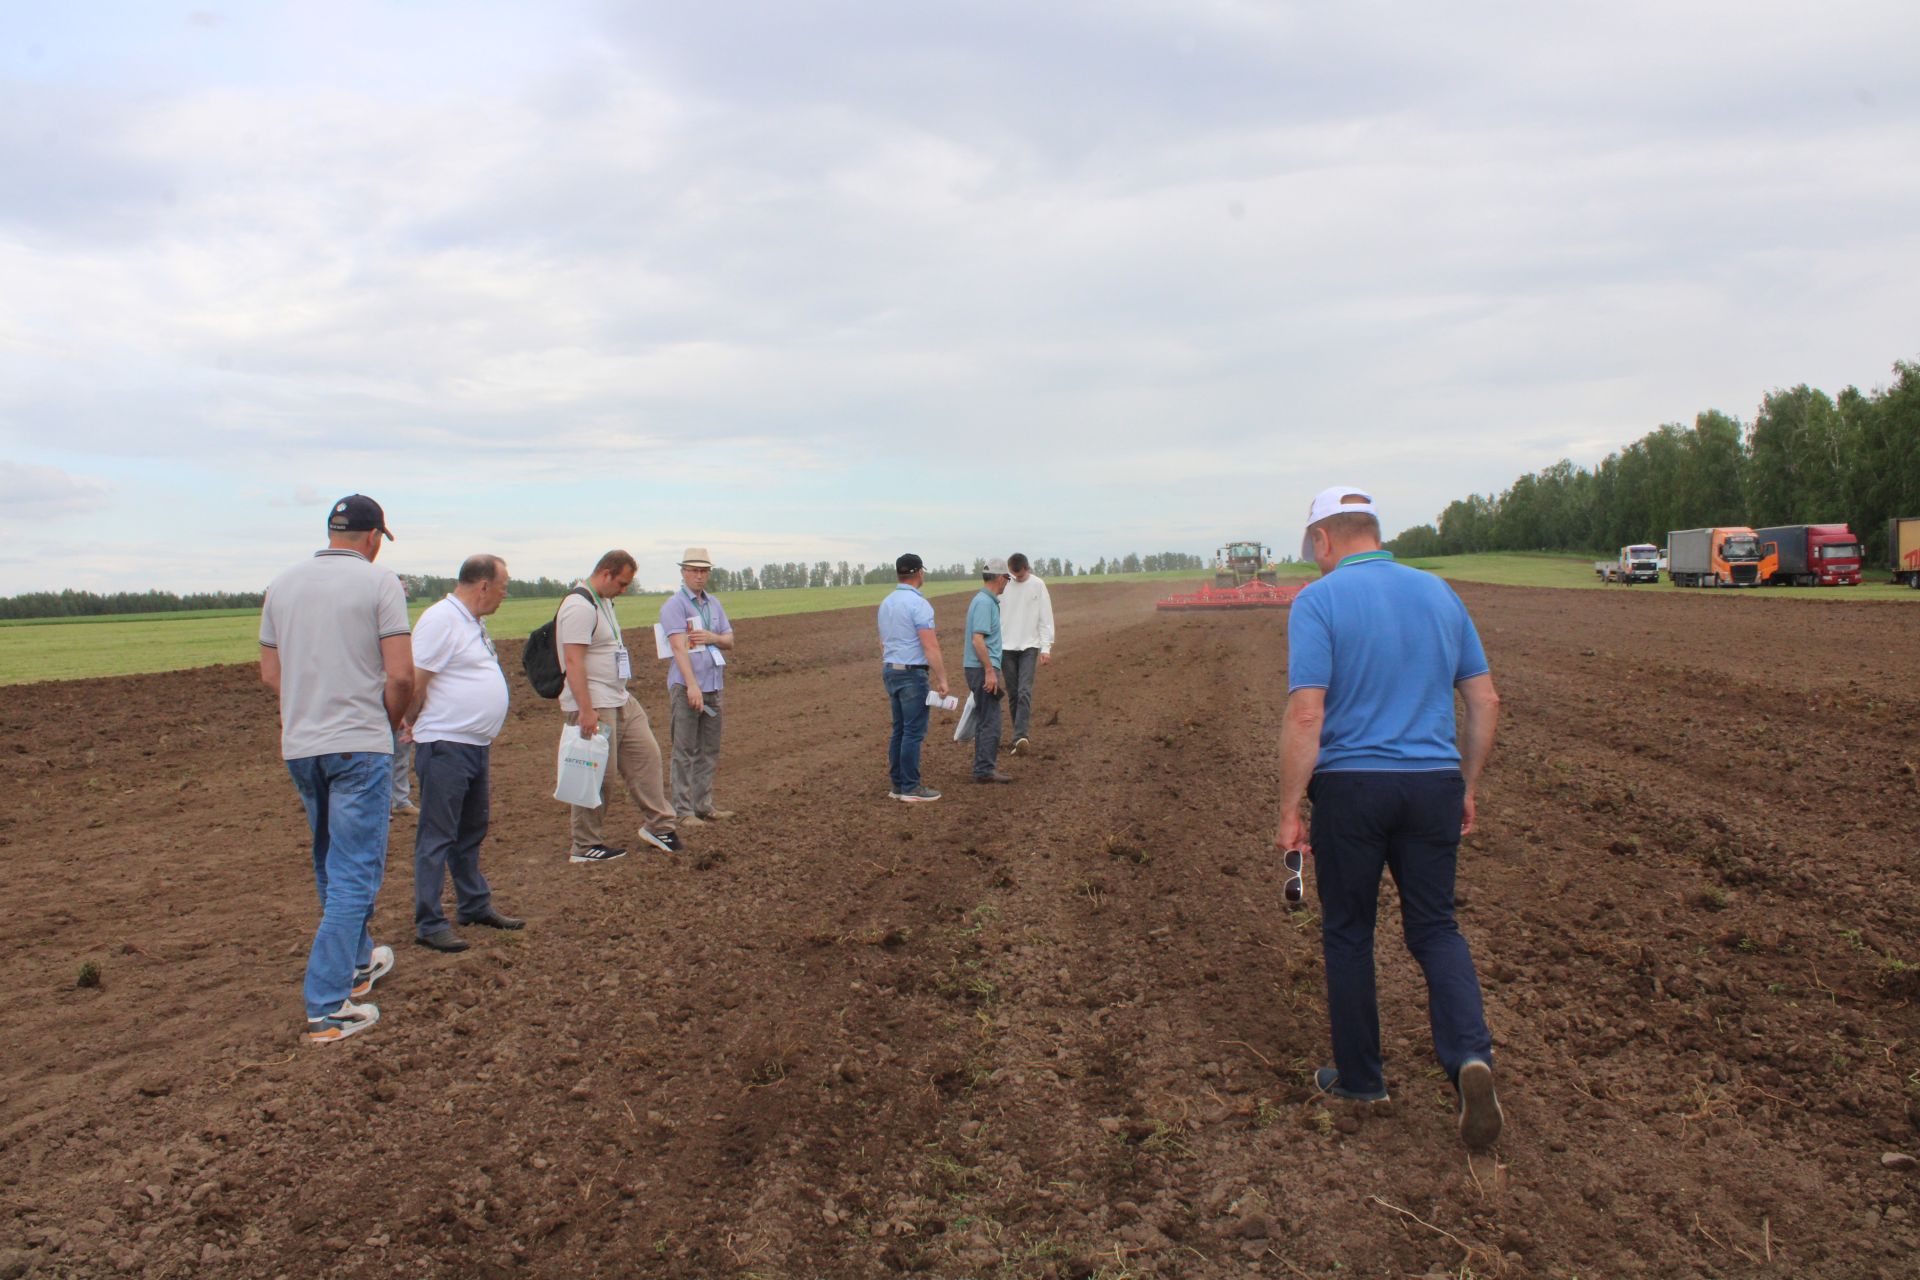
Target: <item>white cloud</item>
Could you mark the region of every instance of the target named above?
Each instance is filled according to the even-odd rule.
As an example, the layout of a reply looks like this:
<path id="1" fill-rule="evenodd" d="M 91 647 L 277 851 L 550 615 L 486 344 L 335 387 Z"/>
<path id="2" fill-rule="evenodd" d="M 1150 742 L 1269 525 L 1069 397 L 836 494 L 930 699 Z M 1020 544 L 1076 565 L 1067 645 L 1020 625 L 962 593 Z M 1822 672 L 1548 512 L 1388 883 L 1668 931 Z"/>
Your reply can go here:
<path id="1" fill-rule="evenodd" d="M 104 507 L 112 487 L 97 478 L 70 474 L 55 468 L 0 460 L 0 523 L 24 526 L 86 514 Z"/>

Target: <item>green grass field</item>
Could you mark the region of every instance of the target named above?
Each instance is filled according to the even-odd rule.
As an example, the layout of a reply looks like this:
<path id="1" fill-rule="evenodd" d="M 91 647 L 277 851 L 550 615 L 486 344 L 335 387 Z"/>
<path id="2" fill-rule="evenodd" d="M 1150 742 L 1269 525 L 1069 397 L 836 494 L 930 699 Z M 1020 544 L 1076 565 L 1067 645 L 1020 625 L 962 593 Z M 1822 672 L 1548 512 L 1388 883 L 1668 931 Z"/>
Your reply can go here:
<path id="1" fill-rule="evenodd" d="M 157 672 L 257 660 L 258 611 L 248 609 L 57 619 L 15 620 L 0 629 L 0 685 Z M 725 595 L 729 616 L 736 621 L 877 604 L 892 587 L 877 584 L 851 587 L 740 592 Z M 508 599 L 489 621 L 490 630 L 500 638 L 521 638 L 551 617 L 558 599 Z M 615 605 L 625 628 L 650 624 L 665 593 L 625 596 Z M 1072 579 L 1067 585 L 1197 577 L 1195 570 L 1147 574 L 1121 574 Z M 972 581 L 928 582 L 925 594 L 935 597 L 976 589 Z M 413 602 L 409 611 L 415 618 L 431 601 Z"/>

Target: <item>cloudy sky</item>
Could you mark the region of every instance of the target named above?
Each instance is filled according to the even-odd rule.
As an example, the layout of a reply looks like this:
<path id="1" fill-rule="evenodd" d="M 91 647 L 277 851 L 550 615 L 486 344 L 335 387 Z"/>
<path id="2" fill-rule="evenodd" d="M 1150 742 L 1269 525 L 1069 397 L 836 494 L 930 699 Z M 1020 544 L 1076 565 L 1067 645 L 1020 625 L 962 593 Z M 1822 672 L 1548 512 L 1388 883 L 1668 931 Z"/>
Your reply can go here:
<path id="1" fill-rule="evenodd" d="M 1920 358 L 1913 287 L 1920 278 L 1920 5 L 1888 3 L 1260 3 L 1253 0 L 762 0 L 758 3 L 90 3 L 7 3 L 0 48 L 0 590 L 253 587 L 318 543 L 327 504 L 355 489 L 380 498 L 399 537 L 382 563 L 443 573 L 474 549 L 507 554 L 517 575 L 581 573 L 606 546 L 628 546 L 657 586 L 690 541 L 732 566 L 798 558 L 878 562 L 908 548 L 940 562 L 1013 550 L 1074 557 L 1213 546 L 1236 535 L 1292 546 L 1310 492 L 1330 482 L 1372 485 L 1396 530 L 1565 455 L 1587 464 L 1657 425 L 1715 406 L 1745 418 L 1772 386 L 1881 386 L 1894 360 Z"/>

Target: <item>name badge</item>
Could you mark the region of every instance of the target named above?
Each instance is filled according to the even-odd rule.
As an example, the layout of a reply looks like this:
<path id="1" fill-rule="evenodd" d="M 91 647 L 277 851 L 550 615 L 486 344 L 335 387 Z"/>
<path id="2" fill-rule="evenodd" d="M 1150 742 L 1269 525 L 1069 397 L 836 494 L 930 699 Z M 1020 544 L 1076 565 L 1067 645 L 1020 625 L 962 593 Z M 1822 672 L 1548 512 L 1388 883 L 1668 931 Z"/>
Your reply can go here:
<path id="1" fill-rule="evenodd" d="M 624 682 L 631 678 L 632 670 L 631 656 L 628 647 L 620 644 L 616 649 L 616 671 L 618 679 Z"/>

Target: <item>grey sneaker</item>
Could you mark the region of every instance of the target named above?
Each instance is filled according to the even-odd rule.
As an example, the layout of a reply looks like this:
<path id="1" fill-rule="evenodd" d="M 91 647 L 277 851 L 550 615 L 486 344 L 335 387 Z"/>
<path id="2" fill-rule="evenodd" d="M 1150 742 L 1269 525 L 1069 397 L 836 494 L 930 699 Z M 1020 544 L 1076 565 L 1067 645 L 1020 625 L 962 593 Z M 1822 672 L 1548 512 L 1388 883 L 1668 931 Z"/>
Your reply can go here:
<path id="1" fill-rule="evenodd" d="M 1315 1085 L 1320 1091 L 1336 1098 L 1371 1103 L 1386 1102 L 1390 1100 L 1388 1092 L 1384 1087 L 1375 1092 L 1363 1092 L 1348 1090 L 1340 1085 L 1337 1067 L 1329 1066 L 1318 1069 L 1315 1074 Z"/>
<path id="2" fill-rule="evenodd" d="M 1505 1119 L 1496 1094 L 1491 1065 L 1478 1059 L 1463 1064 L 1457 1080 L 1460 1108 L 1457 1127 L 1462 1142 L 1471 1149 L 1482 1150 L 1493 1145 L 1499 1139 Z"/>
<path id="3" fill-rule="evenodd" d="M 404 800 L 392 806 L 391 811 L 392 816 L 418 816 L 419 808 L 410 800 Z"/>
<path id="4" fill-rule="evenodd" d="M 911 791 L 897 794 L 895 798 L 908 802 L 927 802 L 936 801 L 941 798 L 941 793 L 923 784 Z"/>

